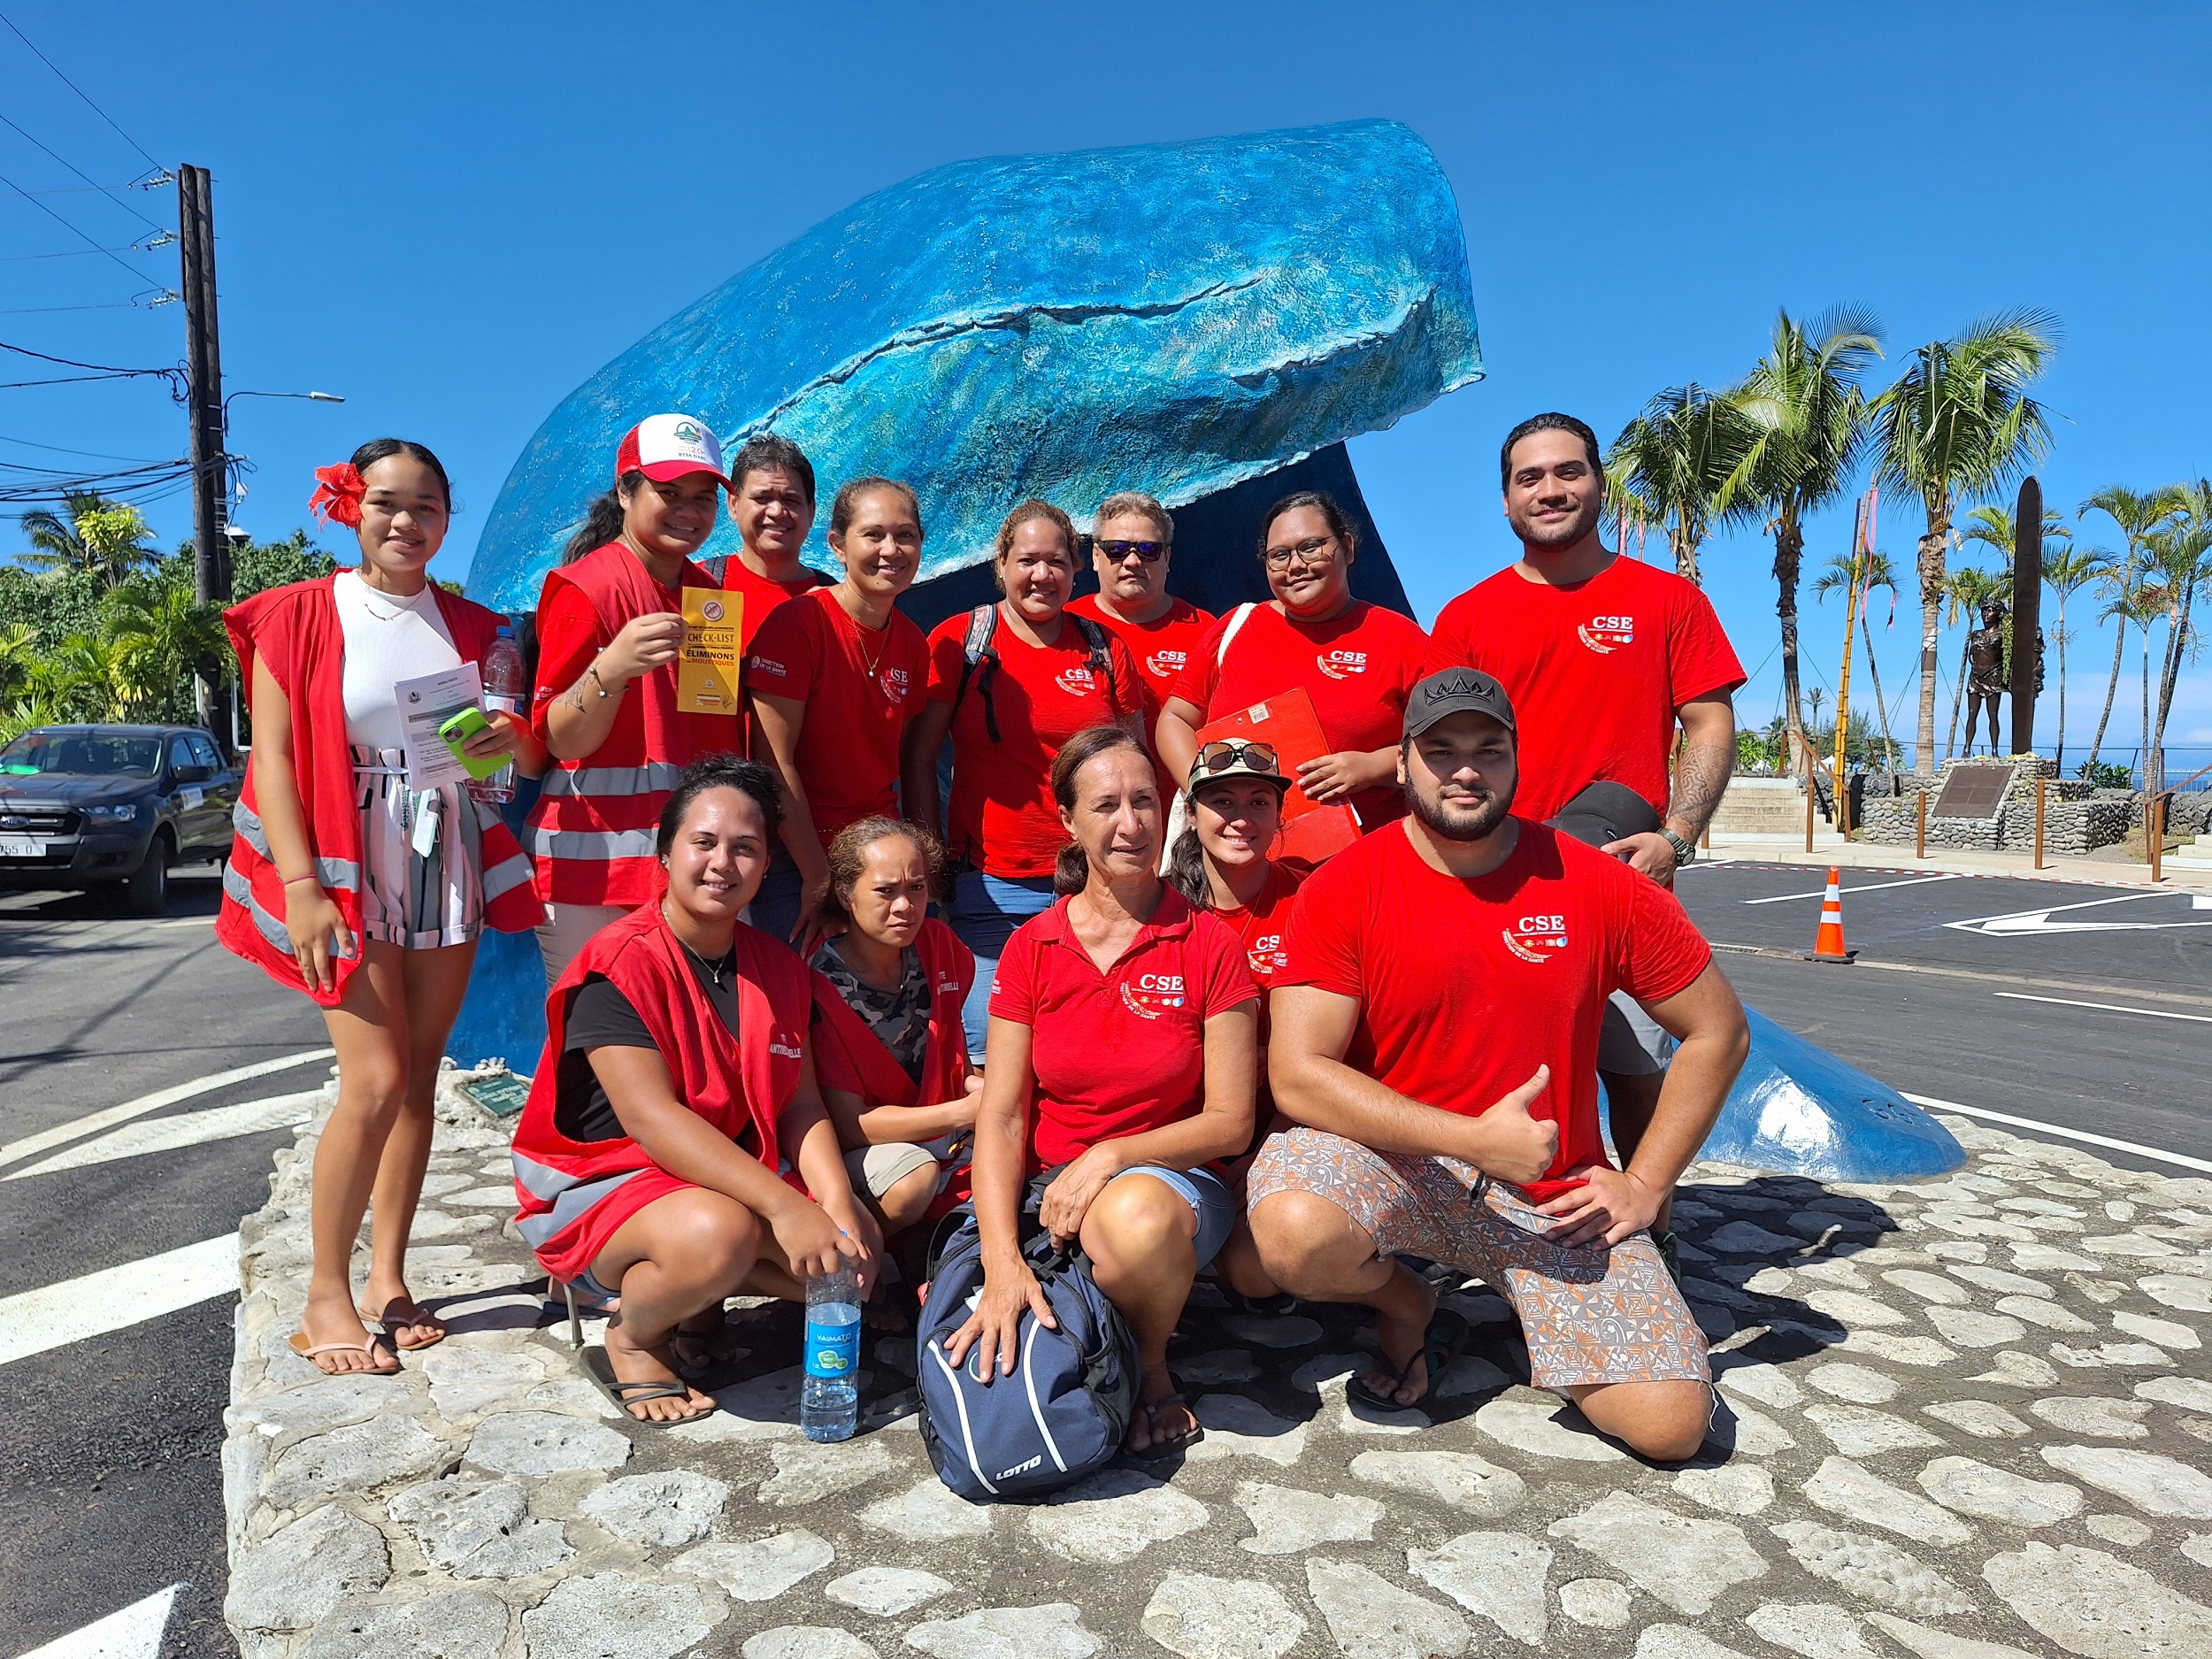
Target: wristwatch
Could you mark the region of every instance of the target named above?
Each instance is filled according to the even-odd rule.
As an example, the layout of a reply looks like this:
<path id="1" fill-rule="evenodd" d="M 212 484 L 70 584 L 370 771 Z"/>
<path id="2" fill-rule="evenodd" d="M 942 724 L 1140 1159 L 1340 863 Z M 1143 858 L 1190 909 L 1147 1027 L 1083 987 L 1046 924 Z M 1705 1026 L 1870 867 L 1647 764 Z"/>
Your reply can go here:
<path id="1" fill-rule="evenodd" d="M 1659 832 L 1672 849 L 1678 867 L 1686 867 L 1694 862 L 1698 855 L 1694 844 L 1663 826 Z"/>

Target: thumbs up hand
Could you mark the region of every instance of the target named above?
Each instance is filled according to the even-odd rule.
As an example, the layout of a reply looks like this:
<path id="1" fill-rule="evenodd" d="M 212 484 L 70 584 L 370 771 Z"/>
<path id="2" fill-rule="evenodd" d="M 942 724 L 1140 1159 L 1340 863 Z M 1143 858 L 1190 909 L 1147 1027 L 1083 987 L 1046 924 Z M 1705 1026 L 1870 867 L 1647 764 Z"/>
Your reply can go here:
<path id="1" fill-rule="evenodd" d="M 1479 1136 L 1474 1154 L 1467 1160 L 1494 1178 L 1522 1186 L 1544 1175 L 1555 1157 L 1560 1137 L 1557 1124 L 1532 1118 L 1527 1108 L 1549 1088 L 1549 1067 L 1540 1065 L 1528 1081 L 1504 1096 L 1473 1122 Z"/>

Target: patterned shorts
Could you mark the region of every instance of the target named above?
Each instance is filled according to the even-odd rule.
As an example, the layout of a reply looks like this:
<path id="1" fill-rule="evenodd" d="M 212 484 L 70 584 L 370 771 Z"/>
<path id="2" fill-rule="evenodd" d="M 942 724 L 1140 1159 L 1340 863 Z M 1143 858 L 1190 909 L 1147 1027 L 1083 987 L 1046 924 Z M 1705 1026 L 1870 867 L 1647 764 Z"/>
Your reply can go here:
<path id="1" fill-rule="evenodd" d="M 1534 1386 L 1554 1391 L 1586 1385 L 1710 1379 L 1703 1336 L 1648 1235 L 1640 1233 L 1617 1245 L 1560 1246 L 1540 1236 L 1550 1223 L 1509 1186 L 1490 1181 L 1478 1193 L 1479 1172 L 1458 1160 L 1378 1152 L 1337 1135 L 1299 1125 L 1271 1138 L 1252 1165 L 1248 1187 L 1251 1208 L 1278 1192 L 1305 1192 L 1332 1202 L 1373 1238 L 1378 1253 L 1420 1255 L 1479 1277 L 1499 1291 L 1523 1323 Z"/>

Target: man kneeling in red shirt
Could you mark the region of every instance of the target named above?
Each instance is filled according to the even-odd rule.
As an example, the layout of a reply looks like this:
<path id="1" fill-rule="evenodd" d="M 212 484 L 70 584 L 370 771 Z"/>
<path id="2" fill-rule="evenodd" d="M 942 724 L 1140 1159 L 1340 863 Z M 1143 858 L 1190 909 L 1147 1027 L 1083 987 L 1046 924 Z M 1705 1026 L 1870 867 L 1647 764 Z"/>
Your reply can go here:
<path id="1" fill-rule="evenodd" d="M 1705 1341 L 1647 1230 L 1710 1128 L 1748 1050 L 1745 1014 L 1702 939 L 1665 888 L 1605 854 L 1510 812 L 1518 775 L 1513 710 L 1495 679 L 1458 668 L 1425 679 L 1410 693 L 1398 767 L 1410 815 L 1338 855 L 1305 883 L 1272 994 L 1269 1071 L 1277 1106 L 1299 1125 L 1271 1139 L 1250 1170 L 1248 1224 L 1225 1254 L 1224 1268 L 1240 1294 L 1362 1303 L 1378 1310 L 1382 1363 L 1350 1385 L 1355 1397 L 1386 1406 L 1412 1405 L 1431 1389 L 1466 1327 L 1395 1255 L 1421 1255 L 1480 1277 L 1504 1295 L 1523 1322 L 1533 1384 L 1572 1399 L 1596 1427 L 1655 1461 L 1689 1458 L 1705 1440 L 1711 1406 Z M 1653 1119 L 1624 1171 L 1609 1166 L 1598 1123 L 1595 1054 L 1608 996 L 1624 989 L 1680 1042 Z"/>

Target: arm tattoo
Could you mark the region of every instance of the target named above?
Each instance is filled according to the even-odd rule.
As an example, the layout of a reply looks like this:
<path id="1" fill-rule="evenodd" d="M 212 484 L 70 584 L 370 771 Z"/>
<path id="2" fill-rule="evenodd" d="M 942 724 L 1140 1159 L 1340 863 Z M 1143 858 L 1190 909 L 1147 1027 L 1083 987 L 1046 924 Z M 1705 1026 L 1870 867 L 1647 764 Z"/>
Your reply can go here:
<path id="1" fill-rule="evenodd" d="M 1735 755 L 1732 746 L 1719 744 L 1686 745 L 1677 760 L 1668 821 L 1685 825 L 1684 838 L 1694 842 L 1701 837 L 1725 791 L 1732 772 Z"/>

